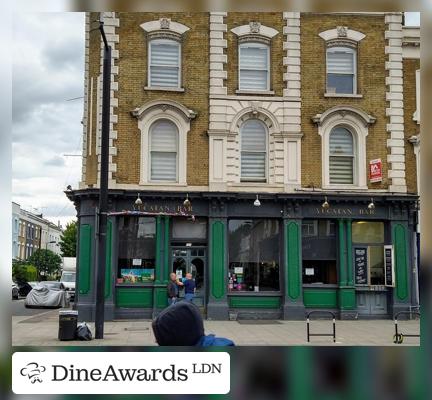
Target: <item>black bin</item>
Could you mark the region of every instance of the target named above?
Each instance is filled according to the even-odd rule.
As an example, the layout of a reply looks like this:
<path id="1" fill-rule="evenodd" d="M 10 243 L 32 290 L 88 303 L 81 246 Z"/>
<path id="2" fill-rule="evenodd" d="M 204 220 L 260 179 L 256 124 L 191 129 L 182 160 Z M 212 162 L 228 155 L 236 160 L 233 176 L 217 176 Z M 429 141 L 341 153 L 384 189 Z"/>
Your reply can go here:
<path id="1" fill-rule="evenodd" d="M 76 338 L 76 334 L 78 318 L 78 311 L 74 310 L 63 310 L 59 312 L 59 325 L 58 338 L 60 341 L 73 340 Z"/>

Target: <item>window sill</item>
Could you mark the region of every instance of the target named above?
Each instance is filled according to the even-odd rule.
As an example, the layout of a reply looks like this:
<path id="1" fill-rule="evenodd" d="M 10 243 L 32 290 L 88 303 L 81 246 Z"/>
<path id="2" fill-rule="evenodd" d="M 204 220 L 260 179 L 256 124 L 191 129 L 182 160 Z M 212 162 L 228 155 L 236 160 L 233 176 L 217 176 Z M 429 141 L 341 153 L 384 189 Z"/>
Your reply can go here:
<path id="1" fill-rule="evenodd" d="M 327 284 L 315 283 L 311 283 L 309 284 L 303 284 L 302 287 L 305 288 L 318 288 L 331 289 L 338 288 L 338 285 L 336 284 Z"/>
<path id="2" fill-rule="evenodd" d="M 238 291 L 232 290 L 234 291 L 227 291 L 227 296 L 249 296 L 253 295 L 264 296 L 282 296 L 282 293 L 279 291 L 273 291 L 275 292 L 269 291 L 256 292 L 254 291 Z"/>
<path id="3" fill-rule="evenodd" d="M 276 93 L 272 90 L 241 90 L 239 89 L 234 92 L 237 94 L 241 94 L 258 95 L 273 95 Z"/>
<path id="4" fill-rule="evenodd" d="M 161 186 L 180 187 L 187 187 L 187 183 L 182 183 L 171 181 L 151 181 L 147 182 L 140 182 L 139 185 L 142 186 Z"/>
<path id="5" fill-rule="evenodd" d="M 144 89 L 150 91 L 160 91 L 179 92 L 185 92 L 185 90 L 184 88 L 174 87 L 167 87 L 149 86 L 145 86 Z"/>
<path id="6" fill-rule="evenodd" d="M 358 186 L 346 184 L 347 185 L 331 185 L 323 186 L 322 188 L 323 190 L 338 191 L 344 190 L 345 191 L 352 190 L 361 191 L 368 190 L 368 187 L 366 186 Z"/>
<path id="7" fill-rule="evenodd" d="M 334 93 L 324 93 L 324 97 L 327 97 L 331 98 L 336 97 L 336 98 L 340 97 L 345 98 L 363 98 L 363 95 L 359 94 L 352 94 Z"/>

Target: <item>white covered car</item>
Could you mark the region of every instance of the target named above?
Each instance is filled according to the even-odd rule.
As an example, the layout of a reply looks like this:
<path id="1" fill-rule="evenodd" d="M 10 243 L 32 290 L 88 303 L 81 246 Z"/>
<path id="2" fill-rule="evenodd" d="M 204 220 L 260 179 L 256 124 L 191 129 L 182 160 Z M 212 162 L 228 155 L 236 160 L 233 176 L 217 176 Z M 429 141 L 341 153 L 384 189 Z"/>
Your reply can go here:
<path id="1" fill-rule="evenodd" d="M 25 308 L 58 308 L 67 307 L 69 304 L 68 297 L 61 282 L 40 282 L 29 292 L 25 300 Z"/>

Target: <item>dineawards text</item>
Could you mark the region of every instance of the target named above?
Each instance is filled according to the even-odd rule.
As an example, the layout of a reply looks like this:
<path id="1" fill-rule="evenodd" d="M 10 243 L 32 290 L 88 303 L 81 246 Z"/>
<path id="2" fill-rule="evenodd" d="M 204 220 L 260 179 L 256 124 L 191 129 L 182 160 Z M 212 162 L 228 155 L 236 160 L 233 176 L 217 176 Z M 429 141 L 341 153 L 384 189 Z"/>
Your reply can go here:
<path id="1" fill-rule="evenodd" d="M 103 369 L 95 368 L 96 369 L 77 368 L 72 365 L 68 367 L 61 365 L 52 365 L 53 371 L 53 382 L 67 381 L 74 382 L 79 382 L 100 381 L 105 382 L 136 381 L 140 382 L 145 381 L 188 381 L 188 370 L 184 368 L 176 368 L 175 364 L 170 364 L 168 368 L 162 369 L 157 368 L 153 369 L 121 368 L 116 368 L 110 365 Z"/>

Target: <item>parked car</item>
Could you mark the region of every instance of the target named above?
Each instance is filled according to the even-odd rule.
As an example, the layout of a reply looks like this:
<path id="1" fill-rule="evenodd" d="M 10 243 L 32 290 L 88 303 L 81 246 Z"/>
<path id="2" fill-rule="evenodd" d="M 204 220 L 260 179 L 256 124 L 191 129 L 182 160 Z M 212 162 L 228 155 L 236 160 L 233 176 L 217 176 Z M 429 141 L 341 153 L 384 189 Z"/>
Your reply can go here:
<path id="1" fill-rule="evenodd" d="M 69 303 L 68 297 L 61 282 L 53 281 L 44 281 L 36 285 L 28 294 L 26 298 L 24 303 L 26 308 L 58 308 L 67 307 Z"/>
<path id="2" fill-rule="evenodd" d="M 63 283 L 59 281 L 40 281 L 39 284 L 47 287 L 52 290 L 64 290 L 66 289 Z"/>
<path id="3" fill-rule="evenodd" d="M 19 296 L 24 297 L 28 296 L 27 295 L 37 283 L 38 282 L 17 282 L 17 284 L 19 292 Z"/>
<path id="4" fill-rule="evenodd" d="M 18 299 L 19 297 L 19 290 L 17 285 L 13 282 L 12 283 L 12 299 Z"/>

